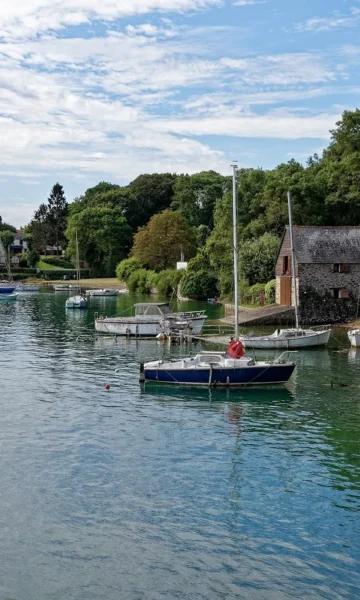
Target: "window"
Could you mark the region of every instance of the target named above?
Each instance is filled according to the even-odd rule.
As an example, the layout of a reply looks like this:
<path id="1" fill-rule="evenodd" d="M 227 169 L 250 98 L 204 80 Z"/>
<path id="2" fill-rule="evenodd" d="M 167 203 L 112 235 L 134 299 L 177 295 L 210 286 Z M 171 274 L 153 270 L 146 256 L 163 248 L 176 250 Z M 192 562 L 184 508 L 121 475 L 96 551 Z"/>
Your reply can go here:
<path id="1" fill-rule="evenodd" d="M 346 288 L 332 288 L 331 292 L 333 297 L 336 299 L 347 299 L 350 297 L 349 290 Z"/>
<path id="2" fill-rule="evenodd" d="M 350 271 L 350 266 L 349 264 L 341 263 L 335 263 L 333 266 L 333 272 L 336 273 L 349 273 Z"/>
<path id="3" fill-rule="evenodd" d="M 289 256 L 283 256 L 283 274 L 289 274 Z"/>

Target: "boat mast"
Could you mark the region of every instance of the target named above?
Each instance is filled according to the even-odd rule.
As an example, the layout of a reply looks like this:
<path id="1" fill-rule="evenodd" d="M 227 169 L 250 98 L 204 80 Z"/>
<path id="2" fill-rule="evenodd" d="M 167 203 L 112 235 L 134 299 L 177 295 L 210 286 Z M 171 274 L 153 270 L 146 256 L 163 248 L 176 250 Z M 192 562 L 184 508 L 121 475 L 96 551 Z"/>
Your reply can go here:
<path id="1" fill-rule="evenodd" d="M 290 190 L 287 193 L 288 204 L 289 224 L 290 240 L 291 248 L 292 270 L 292 277 L 294 293 L 295 307 L 295 313 L 296 329 L 299 329 L 298 301 L 297 284 L 295 268 L 295 257 L 293 237 L 292 212 L 291 197 Z"/>
<path id="2" fill-rule="evenodd" d="M 77 285 L 79 290 L 80 288 L 80 283 L 79 285 L 80 277 L 80 269 L 79 252 L 78 241 L 77 228 L 75 229 L 76 247 L 76 269 Z"/>
<path id="3" fill-rule="evenodd" d="M 239 326 L 238 311 L 239 301 L 238 278 L 238 252 L 237 229 L 237 177 L 238 167 L 236 163 L 234 163 L 231 165 L 233 169 L 232 186 L 232 195 L 233 217 L 233 252 L 234 274 L 234 315 L 235 335 L 235 339 L 237 339 L 239 335 Z"/>

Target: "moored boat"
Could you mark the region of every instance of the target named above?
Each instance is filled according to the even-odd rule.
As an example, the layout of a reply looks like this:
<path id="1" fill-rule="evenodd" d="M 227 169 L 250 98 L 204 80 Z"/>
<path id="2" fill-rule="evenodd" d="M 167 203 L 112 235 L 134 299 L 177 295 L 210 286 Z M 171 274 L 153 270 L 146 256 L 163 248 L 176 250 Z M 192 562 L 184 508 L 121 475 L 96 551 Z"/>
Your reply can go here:
<path id="1" fill-rule="evenodd" d="M 88 295 L 91 297 L 115 297 L 119 295 L 119 290 L 110 288 L 104 288 L 100 289 L 92 289 L 86 290 L 86 295 Z"/>
<path id="2" fill-rule="evenodd" d="M 241 335 L 240 338 L 247 348 L 262 349 L 294 349 L 305 348 L 324 345 L 328 343 L 331 332 L 331 330 L 329 329 L 318 331 L 311 329 L 291 329 L 279 329 L 270 335 L 256 336 Z"/>
<path id="3" fill-rule="evenodd" d="M 67 299 L 65 304 L 66 308 L 78 308 L 82 309 L 87 307 L 87 299 L 83 296 L 79 294 L 78 294 Z"/>
<path id="4" fill-rule="evenodd" d="M 352 329 L 354 330 L 349 330 L 347 333 L 351 346 L 356 347 L 360 347 L 360 329 Z"/>
<path id="5" fill-rule="evenodd" d="M 11 293 L 4 294 L 6 293 L 0 294 L 0 302 L 3 303 L 11 302 L 16 300 L 19 295 L 18 293 L 11 292 Z"/>
<path id="6" fill-rule="evenodd" d="M 153 303 L 138 303 L 134 305 L 135 315 L 126 317 L 98 317 L 95 321 L 95 328 L 97 332 L 122 336 L 155 337 L 159 334 L 164 332 L 168 321 L 175 322 L 180 326 L 187 327 L 189 333 L 196 335 L 200 334 L 207 317 L 204 311 L 172 312 L 168 303 Z"/>
<path id="7" fill-rule="evenodd" d="M 15 289 L 15 284 L 11 284 L 8 282 L 0 282 L 0 294 L 11 294 Z"/>
<path id="8" fill-rule="evenodd" d="M 140 367 L 140 380 L 162 383 L 201 386 L 210 386 L 235 387 L 249 385 L 274 385 L 287 383 L 295 368 L 295 362 L 282 362 L 281 357 L 273 362 L 257 361 L 249 357 L 231 358 L 224 352 L 201 352 L 194 356 L 172 361 L 155 360 L 146 363 Z"/>

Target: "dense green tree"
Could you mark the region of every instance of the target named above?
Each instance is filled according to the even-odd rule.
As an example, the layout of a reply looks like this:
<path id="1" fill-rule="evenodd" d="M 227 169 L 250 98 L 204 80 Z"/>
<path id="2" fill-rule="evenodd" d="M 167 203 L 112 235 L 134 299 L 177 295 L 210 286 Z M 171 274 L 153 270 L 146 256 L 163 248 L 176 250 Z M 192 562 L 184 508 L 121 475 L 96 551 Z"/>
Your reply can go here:
<path id="1" fill-rule="evenodd" d="M 162 211 L 170 207 L 173 196 L 173 189 L 176 176 L 168 173 L 156 174 L 147 174 L 141 175 L 131 182 L 127 188 L 128 199 L 125 211 L 125 215 L 129 224 L 134 231 L 146 224 L 153 215 Z"/>
<path id="2" fill-rule="evenodd" d="M 132 255 L 145 265 L 156 270 L 160 270 L 175 266 L 183 252 L 185 259 L 191 258 L 196 253 L 196 237 L 191 227 L 181 213 L 167 209 L 159 214 L 155 214 L 149 221 L 147 225 L 139 229 L 134 238 L 134 244 L 132 250 Z"/>
<path id="3" fill-rule="evenodd" d="M 183 296 L 202 300 L 204 299 L 217 297 L 218 293 L 218 279 L 211 265 L 208 257 L 204 248 L 202 248 L 194 258 L 190 260 L 181 282 L 181 292 Z"/>
<path id="4" fill-rule="evenodd" d="M 63 188 L 58 182 L 52 188 L 48 201 L 47 210 L 47 215 L 46 219 L 48 223 L 49 231 L 49 237 L 48 237 L 50 244 L 55 246 L 58 252 L 66 243 L 65 233 L 67 222 L 68 207 Z"/>
<path id="5" fill-rule="evenodd" d="M 240 273 L 243 278 L 247 280 L 250 285 L 261 282 L 265 283 L 273 278 L 276 258 L 279 248 L 279 238 L 270 233 L 266 233 L 257 239 L 241 241 L 239 251 L 239 255 Z"/>
<path id="6" fill-rule="evenodd" d="M 104 206 L 95 206 L 79 210 L 77 206 L 70 213 L 66 234 L 69 241 L 68 253 L 74 258 L 76 249 L 75 245 L 76 229 L 78 238 L 80 259 L 87 262 L 92 273 L 96 275 L 114 276 L 117 263 L 127 256 L 131 242 L 131 230 L 120 209 L 106 205 Z"/>
<path id="7" fill-rule="evenodd" d="M 2 219 L 1 215 L 0 218 L 0 231 L 7 230 L 14 231 L 12 232 L 16 233 L 16 228 L 13 226 L 4 222 Z"/>
<path id="8" fill-rule="evenodd" d="M 171 207 L 175 210 L 180 210 L 191 225 L 196 226 L 204 225 L 210 228 L 213 226 L 213 215 L 216 202 L 222 198 L 226 189 L 228 189 L 230 184 L 230 179 L 219 174 L 213 171 L 206 171 L 191 175 L 181 175 L 177 177 L 174 186 L 174 196 Z"/>
<path id="9" fill-rule="evenodd" d="M 15 236 L 15 232 L 9 229 L 2 229 L 0 232 L 0 238 L 4 247 L 4 248 L 7 252 L 9 248 L 14 240 Z"/>

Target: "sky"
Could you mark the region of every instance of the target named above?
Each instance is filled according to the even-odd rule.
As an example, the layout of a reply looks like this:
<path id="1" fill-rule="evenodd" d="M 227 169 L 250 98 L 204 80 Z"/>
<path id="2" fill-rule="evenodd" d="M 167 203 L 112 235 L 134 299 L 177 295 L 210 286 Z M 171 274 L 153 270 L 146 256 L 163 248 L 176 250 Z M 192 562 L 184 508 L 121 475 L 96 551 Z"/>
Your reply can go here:
<path id="1" fill-rule="evenodd" d="M 303 162 L 315 152 L 320 153 L 329 142 L 329 132 L 345 110 L 352 110 L 359 104 L 360 22 L 360 0 L 165 0 L 0 0 L 0 214 L 5 221 L 19 227 L 28 223 L 39 204 L 46 201 L 54 183 L 62 183 L 69 202 L 100 181 L 125 185 L 140 174 L 157 172 L 190 173 L 211 169 L 230 175 L 234 159 L 242 167 L 271 168 L 292 158 Z"/>

